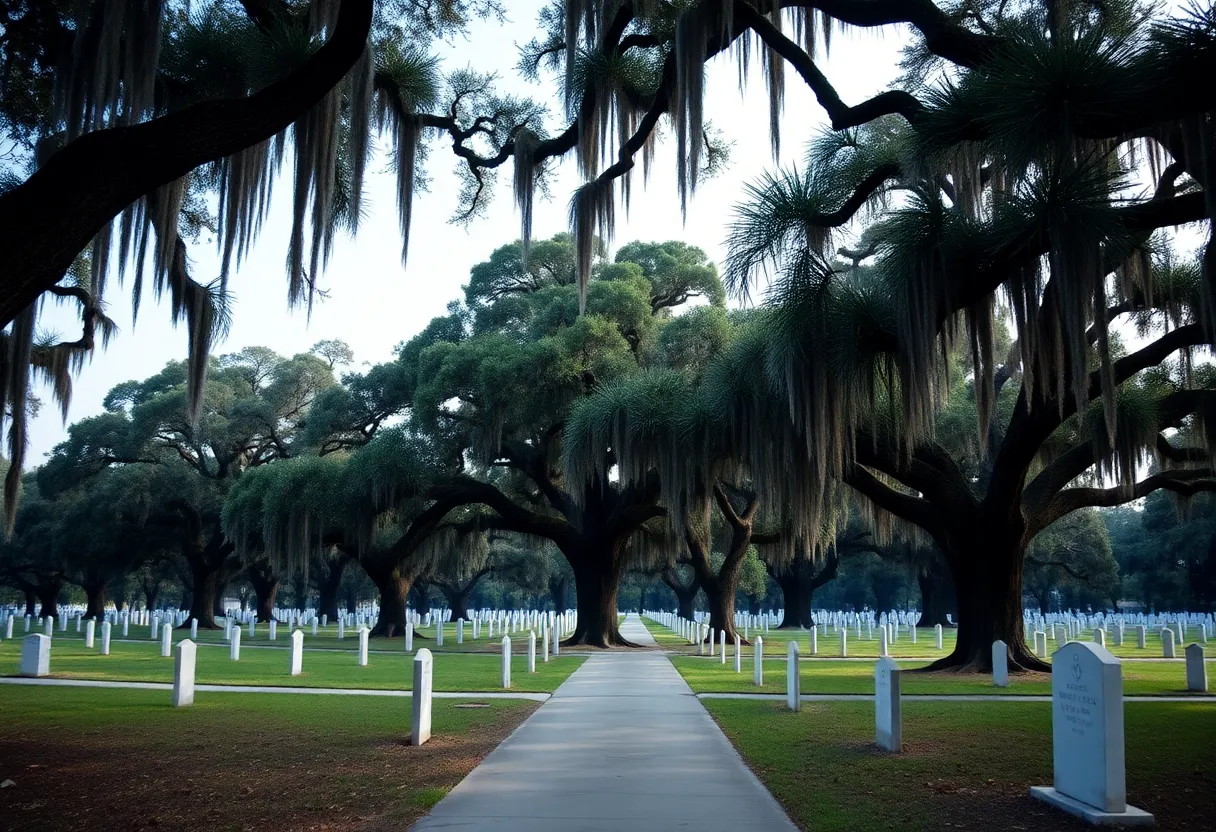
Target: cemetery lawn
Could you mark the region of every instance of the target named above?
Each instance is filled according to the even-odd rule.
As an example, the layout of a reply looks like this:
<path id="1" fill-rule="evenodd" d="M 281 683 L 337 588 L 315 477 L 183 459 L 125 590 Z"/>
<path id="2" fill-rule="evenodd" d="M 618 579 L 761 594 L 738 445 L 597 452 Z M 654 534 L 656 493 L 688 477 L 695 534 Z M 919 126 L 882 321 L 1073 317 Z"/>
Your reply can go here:
<path id="1" fill-rule="evenodd" d="M 12 780 L 15 785 L 0 790 L 0 824 L 5 830 L 124 829 L 404 829 L 424 814 L 538 706 L 534 701 L 486 700 L 483 707 L 461 708 L 458 700 L 433 701 L 433 739 L 422 747 L 409 747 L 410 702 L 396 698 L 225 693 L 199 693 L 192 707 L 173 709 L 166 691 L 0 686 L 0 781 Z"/>
<path id="2" fill-rule="evenodd" d="M 414 649 L 425 647 L 435 653 L 455 652 L 500 653 L 502 633 L 497 632 L 492 640 L 487 637 L 487 628 L 482 626 L 479 639 L 473 641 L 471 624 L 466 624 L 464 644 L 457 644 L 457 624 L 449 623 L 444 626 L 444 645 L 437 647 L 434 640 L 435 627 L 420 627 L 415 630 Z M 311 635 L 311 624 L 303 627 L 305 649 L 321 648 L 335 650 L 358 651 L 358 631 L 352 627 L 346 628 L 343 639 L 338 640 L 336 624 L 331 623 L 326 629 L 319 628 L 316 636 Z M 268 624 L 261 623 L 256 626 L 255 636 L 250 639 L 247 625 L 242 628 L 242 648 L 253 645 L 283 647 L 288 646 L 292 629 L 283 624 L 278 625 L 276 641 L 270 641 Z M 121 625 L 113 627 L 112 644 L 124 641 L 155 643 L 150 637 L 150 627 L 131 625 L 127 639 L 121 639 Z M 404 649 L 404 637 L 369 637 L 369 650 L 402 653 Z M 197 644 L 227 644 L 222 627 L 214 630 L 199 629 Z M 506 633 L 511 637 L 514 652 L 526 654 L 528 630 Z M 83 642 L 84 634 L 75 632 L 73 620 L 66 631 L 55 630 L 54 641 L 75 640 Z M 189 637 L 189 624 L 174 629 L 174 642 Z M 537 636 L 538 657 L 543 643 L 538 631 Z M 18 623 L 14 635 L 19 638 L 23 624 Z M 41 628 L 33 628 L 30 632 L 42 632 Z M 100 627 L 95 634 L 100 640 Z"/>
<path id="3" fill-rule="evenodd" d="M 890 647 L 890 653 L 896 660 L 909 659 L 935 659 L 949 655 L 955 647 L 956 632 L 953 628 L 943 630 L 943 648 L 939 651 L 935 646 L 935 631 L 931 628 L 917 628 L 917 643 L 913 644 L 907 632 L 901 629 L 899 637 Z M 805 659 L 811 655 L 809 631 L 801 629 L 772 629 L 767 633 L 754 630 L 749 631 L 752 639 L 758 634 L 764 638 L 766 654 L 771 655 L 784 655 L 790 641 L 798 641 L 801 656 Z M 1107 647 L 1113 655 L 1122 659 L 1161 659 L 1163 655 L 1162 639 L 1159 633 L 1146 633 L 1146 646 L 1142 649 L 1137 647 L 1134 632 L 1129 630 L 1122 645 L 1114 646 L 1111 638 L 1107 638 Z M 643 619 L 649 631 L 664 649 L 689 655 L 696 655 L 696 647 L 664 626 L 648 619 Z M 857 638 L 855 629 L 850 630 L 847 645 L 849 657 L 877 659 L 880 647 L 877 628 L 873 630 L 873 638 L 867 638 L 863 627 L 861 639 Z M 830 630 L 825 636 L 821 629 L 817 643 L 819 657 L 840 657 L 840 635 Z M 1185 644 L 1176 645 L 1176 656 L 1181 659 L 1185 645 L 1197 640 L 1193 627 Z M 1049 655 L 1063 645 L 1048 638 Z M 1075 640 L 1092 641 L 1092 631 L 1085 631 Z M 733 643 L 728 648 L 728 655 L 733 663 Z M 1216 653 L 1212 647 L 1207 647 L 1208 655 Z M 1028 641 L 1028 645 L 1033 652 L 1033 641 Z"/>
<path id="4" fill-rule="evenodd" d="M 230 661 L 227 646 L 198 646 L 196 684 L 210 684 L 321 687 L 408 690 L 412 685 L 412 655 L 370 653 L 367 667 L 358 667 L 356 656 L 345 651 L 303 651 L 303 674 L 295 677 L 289 676 L 290 650 L 242 646 L 240 661 Z M 174 658 L 161 658 L 159 644 L 112 642 L 109 657 L 84 647 L 83 642 L 55 638 L 51 648 L 51 676 L 58 678 L 114 681 L 173 682 Z M 485 692 L 501 691 L 501 655 L 434 655 L 434 691 Z M 512 691 L 551 693 L 585 660 L 585 656 L 561 655 L 545 664 L 538 655 L 535 674 L 527 673 L 527 657 L 516 652 L 512 661 Z M 21 644 L 17 639 L 0 644 L 0 675 L 16 675 L 19 667 Z"/>
<path id="5" fill-rule="evenodd" d="M 749 649 L 745 651 L 741 673 L 734 673 L 733 647 L 729 647 L 727 665 L 706 657 L 671 657 L 671 661 L 695 693 L 761 693 L 784 694 L 786 690 L 786 663 L 784 659 L 765 659 L 764 686 L 753 686 L 753 664 Z M 1051 679 L 1048 673 L 1010 674 L 1010 685 L 1003 689 L 992 686 L 991 675 L 945 671 L 931 674 L 905 673 L 902 678 L 902 694 L 942 694 L 1051 695 Z M 800 662 L 800 681 L 802 694 L 874 694 L 874 660 L 818 660 L 803 658 Z M 1123 688 L 1125 695 L 1157 695 L 1186 696 L 1185 661 L 1155 662 L 1123 660 Z M 924 661 L 899 661 L 901 668 L 909 670 L 926 666 Z M 1208 660 L 1209 676 L 1216 676 L 1216 661 Z M 1211 717 L 1216 722 L 1216 708 Z"/>
<path id="6" fill-rule="evenodd" d="M 803 703 L 800 713 L 789 712 L 783 703 L 745 700 L 702 700 L 704 704 L 749 765 L 801 828 L 817 832 L 889 830 L 1077 830 L 1094 829 L 1029 797 L 1029 786 L 1052 784 L 1051 704 L 1047 703 L 907 702 L 903 704 L 904 753 L 895 755 L 879 751 L 874 744 L 874 711 L 872 703 Z M 1125 703 L 1128 802 L 1156 814 L 1158 830 L 1216 831 L 1216 744 L 1212 743 L 1216 706 L 1206 703 Z"/>

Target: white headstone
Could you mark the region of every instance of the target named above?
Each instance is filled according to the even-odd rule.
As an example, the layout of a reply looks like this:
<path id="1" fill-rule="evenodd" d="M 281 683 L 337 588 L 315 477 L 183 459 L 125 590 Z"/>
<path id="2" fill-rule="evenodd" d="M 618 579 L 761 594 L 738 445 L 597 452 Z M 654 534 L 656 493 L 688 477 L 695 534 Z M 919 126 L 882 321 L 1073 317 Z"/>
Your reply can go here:
<path id="1" fill-rule="evenodd" d="M 230 643 L 230 660 L 235 661 L 239 661 L 240 655 L 241 633 L 243 633 L 239 627 L 234 627 L 232 631 Z"/>
<path id="2" fill-rule="evenodd" d="M 161 632 L 161 657 L 168 657 L 172 655 L 172 639 L 173 631 L 171 626 L 166 622 Z"/>
<path id="3" fill-rule="evenodd" d="M 338 618 L 338 631 L 337 636 L 338 640 L 344 640 L 345 636 L 345 622 L 343 616 L 339 615 Z"/>
<path id="4" fill-rule="evenodd" d="M 175 670 L 172 694 L 172 707 L 180 707 L 192 705 L 194 700 L 196 660 L 196 645 L 192 640 L 184 639 L 176 646 Z"/>
<path id="5" fill-rule="evenodd" d="M 840 633 L 840 653 L 841 657 L 847 657 L 847 651 L 848 631 L 842 629 Z"/>
<path id="6" fill-rule="evenodd" d="M 314 616 L 311 621 L 311 634 L 315 637 L 318 633 L 318 619 Z"/>
<path id="7" fill-rule="evenodd" d="M 1008 687 L 1008 665 L 1007 646 L 1005 642 L 1001 640 L 995 640 L 992 645 L 993 685 L 1001 687 Z"/>
<path id="8" fill-rule="evenodd" d="M 763 682 L 763 641 L 762 637 L 758 635 L 754 642 L 754 685 L 758 686 L 762 686 Z"/>
<path id="9" fill-rule="evenodd" d="M 443 647 L 444 631 L 444 627 L 441 619 L 436 625 L 435 639 L 437 647 Z"/>
<path id="10" fill-rule="evenodd" d="M 90 649 L 94 647 L 95 631 L 95 621 L 91 619 L 86 623 L 85 630 L 85 647 Z"/>
<path id="11" fill-rule="evenodd" d="M 1207 693 L 1208 685 L 1204 648 L 1198 643 L 1193 643 L 1185 648 L 1187 691 Z"/>
<path id="12" fill-rule="evenodd" d="M 1094 823 L 1106 825 L 1152 825 L 1152 816 L 1126 804 L 1124 721 L 1121 664 L 1105 647 L 1092 642 L 1073 641 L 1058 649 L 1052 658 L 1053 787 L 1032 787 L 1031 795 Z"/>
<path id="13" fill-rule="evenodd" d="M 1106 634 L 1104 629 L 1100 628 L 1094 628 L 1093 633 L 1093 642 L 1105 647 L 1105 638 Z"/>
<path id="14" fill-rule="evenodd" d="M 880 628 L 879 649 L 879 655 L 883 657 L 889 656 L 888 637 L 888 631 L 886 627 Z"/>
<path id="15" fill-rule="evenodd" d="M 1034 634 L 1035 646 L 1035 654 L 1040 658 L 1046 659 L 1047 655 L 1047 632 L 1035 630 Z"/>
<path id="16" fill-rule="evenodd" d="M 427 648 L 420 648 L 416 654 L 413 665 L 411 728 L 410 745 L 420 746 L 430 739 L 431 729 L 433 665 L 432 654 Z"/>
<path id="17" fill-rule="evenodd" d="M 943 631 L 940 623 L 935 625 L 935 643 L 936 649 L 940 650 L 943 649 Z"/>
<path id="18" fill-rule="evenodd" d="M 735 649 L 734 653 L 735 665 L 735 673 L 741 673 L 741 640 L 739 634 L 736 632 L 734 640 L 734 645 Z"/>
<path id="19" fill-rule="evenodd" d="M 49 637 L 53 637 L 54 630 L 55 616 L 49 616 L 45 619 L 44 626 L 44 634 Z"/>
<path id="20" fill-rule="evenodd" d="M 43 677 L 49 675 L 49 668 L 51 637 L 44 634 L 30 634 L 23 639 L 22 653 L 19 674 L 28 677 Z"/>
<path id="21" fill-rule="evenodd" d="M 111 622 L 107 620 L 102 623 L 101 634 L 101 638 L 100 655 L 109 655 L 110 651 L 111 629 Z"/>
<path id="22" fill-rule="evenodd" d="M 503 635 L 501 642 L 501 686 L 505 689 L 511 688 L 511 637 Z"/>
<path id="23" fill-rule="evenodd" d="M 793 711 L 798 711 L 800 704 L 800 686 L 798 645 L 796 641 L 790 641 L 787 650 L 787 707 Z"/>
<path id="24" fill-rule="evenodd" d="M 1142 624 L 1136 626 L 1137 640 L 1137 647 L 1141 649 L 1146 649 L 1146 627 Z"/>
<path id="25" fill-rule="evenodd" d="M 190 637 L 193 641 L 197 639 L 198 622 L 196 618 L 191 618 L 191 633 Z"/>
<path id="26" fill-rule="evenodd" d="M 296 676 L 302 674 L 302 652 L 304 636 L 303 632 L 297 629 L 293 631 L 290 637 L 291 642 L 290 673 L 291 676 Z"/>
<path id="27" fill-rule="evenodd" d="M 1162 629 L 1161 633 L 1163 657 L 1171 659 L 1175 658 L 1175 631 L 1167 627 Z"/>
<path id="28" fill-rule="evenodd" d="M 404 638 L 405 642 L 405 650 L 408 654 L 413 651 L 414 628 L 414 623 L 411 621 L 407 621 L 405 628 L 405 634 Z"/>
<path id="29" fill-rule="evenodd" d="M 463 644 L 464 638 L 464 628 L 465 620 L 462 618 L 458 619 L 457 626 L 457 644 Z"/>
<path id="30" fill-rule="evenodd" d="M 270 641 L 277 641 L 277 619 L 271 618 L 268 625 L 269 633 L 268 637 Z"/>
<path id="31" fill-rule="evenodd" d="M 901 683 L 902 671 L 893 659 L 886 657 L 878 659 L 875 671 L 876 743 L 881 749 L 892 752 L 902 752 Z"/>
<path id="32" fill-rule="evenodd" d="M 358 655 L 358 662 L 359 666 L 367 666 L 368 662 L 368 644 L 369 630 L 365 627 L 360 627 L 358 634 L 359 638 Z"/>
<path id="33" fill-rule="evenodd" d="M 542 621 L 542 659 L 546 664 L 549 660 L 549 628 Z"/>

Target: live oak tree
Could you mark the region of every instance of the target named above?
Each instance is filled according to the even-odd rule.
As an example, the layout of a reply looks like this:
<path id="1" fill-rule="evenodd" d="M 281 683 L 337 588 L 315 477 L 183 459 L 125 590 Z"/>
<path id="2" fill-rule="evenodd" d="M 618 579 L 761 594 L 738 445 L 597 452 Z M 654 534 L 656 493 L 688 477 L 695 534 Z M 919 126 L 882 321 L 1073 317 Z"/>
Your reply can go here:
<path id="1" fill-rule="evenodd" d="M 484 537 L 475 516 L 463 516 L 457 501 L 430 499 L 433 484 L 446 473 L 436 447 L 409 436 L 401 429 L 390 429 L 352 454 L 310 455 L 277 461 L 245 473 L 229 492 L 223 510 L 223 530 L 242 558 L 264 560 L 274 572 L 291 574 L 308 569 L 311 559 L 336 547 L 361 566 L 379 592 L 380 615 L 372 635 L 397 636 L 404 635 L 406 602 L 415 579 L 436 572 L 458 575 L 462 565 L 484 556 Z"/>
<path id="2" fill-rule="evenodd" d="M 208 376 L 205 406 L 196 427 L 191 424 L 188 370 L 183 362 L 171 362 L 165 370 L 141 382 L 128 382 L 115 386 L 106 397 L 107 412 L 71 425 L 68 440 L 57 447 L 37 475 L 44 494 L 55 495 L 110 469 L 145 468 L 142 521 L 149 528 L 171 535 L 185 565 L 182 578 L 190 595 L 190 615 L 203 627 L 213 627 L 217 593 L 240 567 L 221 528 L 220 515 L 225 493 L 245 471 L 299 452 L 296 441 L 315 395 L 335 383 L 327 362 L 309 353 L 286 359 L 265 348 L 252 347 L 235 354 L 211 359 L 214 365 Z"/>
<path id="3" fill-rule="evenodd" d="M 569 643 L 605 646 L 624 643 L 616 624 L 616 592 L 626 567 L 647 555 L 630 541 L 647 521 L 662 514 L 655 483 L 616 483 L 605 468 L 572 476 L 560 465 L 572 405 L 616 380 L 635 374 L 660 358 L 664 329 L 674 324 L 670 304 L 713 291 L 717 276 L 702 254 L 681 244 L 660 244 L 644 249 L 650 258 L 645 265 L 626 260 L 628 246 L 611 262 L 598 262 L 584 302 L 576 282 L 555 263 L 568 262 L 577 246 L 559 237 L 552 257 L 543 264 L 524 260 L 518 243 L 491 259 L 499 276 L 471 281 L 467 325 L 442 340 L 434 338 L 434 326 L 423 333 L 421 349 L 408 342 L 399 353 L 417 385 L 408 404 L 412 429 L 435 437 L 448 437 L 461 452 L 452 458 L 466 469 L 432 495 L 487 507 L 494 528 L 549 541 L 562 553 L 572 571 L 579 619 Z M 617 450 L 604 442 L 594 451 L 607 466 Z M 501 277 L 513 268 L 520 277 L 512 282 Z"/>

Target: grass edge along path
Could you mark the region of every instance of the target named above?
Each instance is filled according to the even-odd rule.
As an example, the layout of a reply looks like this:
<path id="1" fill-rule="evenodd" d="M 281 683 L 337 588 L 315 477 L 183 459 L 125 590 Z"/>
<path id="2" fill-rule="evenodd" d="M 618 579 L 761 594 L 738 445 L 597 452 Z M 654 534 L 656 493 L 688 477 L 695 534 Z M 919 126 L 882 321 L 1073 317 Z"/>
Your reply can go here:
<path id="1" fill-rule="evenodd" d="M 433 704 L 433 739 L 422 747 L 407 746 L 410 727 L 410 700 L 373 697 L 355 702 L 343 696 L 284 696 L 250 693 L 199 693 L 192 707 L 174 709 L 162 691 L 0 686 L 0 781 L 13 780 L 14 786 L 0 790 L 0 817 L 6 830 L 58 830 L 120 825 L 130 829 L 180 828 L 406 828 L 424 814 L 539 706 L 527 700 L 436 700 Z"/>
<path id="2" fill-rule="evenodd" d="M 917 832 L 950 828 L 970 830 L 1080 830 L 1092 828 L 1028 797 L 1029 786 L 1052 783 L 1051 707 L 1049 703 L 906 702 L 903 707 L 904 752 L 896 755 L 879 751 L 874 742 L 874 719 L 872 703 L 804 703 L 797 714 L 778 702 L 718 699 L 700 700 L 755 773 L 801 827 L 819 832 L 876 832 L 896 829 Z M 1214 713 L 1205 703 L 1138 702 L 1125 705 L 1128 801 L 1157 814 L 1158 830 L 1216 831 L 1216 746 L 1211 742 Z"/>

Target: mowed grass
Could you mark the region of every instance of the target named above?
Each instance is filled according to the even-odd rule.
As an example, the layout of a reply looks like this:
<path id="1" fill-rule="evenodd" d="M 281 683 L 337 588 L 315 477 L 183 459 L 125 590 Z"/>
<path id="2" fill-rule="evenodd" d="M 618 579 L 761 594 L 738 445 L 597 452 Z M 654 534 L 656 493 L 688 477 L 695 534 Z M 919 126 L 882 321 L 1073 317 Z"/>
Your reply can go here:
<path id="1" fill-rule="evenodd" d="M 896 641 L 888 646 L 893 658 L 934 659 L 947 656 L 955 649 L 956 631 L 952 628 L 944 628 L 942 649 L 937 650 L 934 628 L 917 628 L 917 641 L 913 644 L 909 631 L 902 629 Z M 1123 645 L 1115 646 L 1111 637 L 1106 638 L 1107 649 L 1117 657 L 1135 659 L 1163 659 L 1163 642 L 1159 632 L 1146 633 L 1146 646 L 1142 649 L 1137 646 L 1134 630 L 1127 629 Z M 768 632 L 753 629 L 748 633 L 752 640 L 758 635 L 763 638 L 767 650 L 779 649 L 783 655 L 790 641 L 798 641 L 801 657 L 812 656 L 809 631 L 804 629 L 772 629 Z M 874 629 L 871 638 L 863 625 L 862 634 L 858 639 L 855 627 L 849 630 L 846 644 L 848 657 L 877 658 L 880 651 L 878 628 Z M 676 652 L 696 655 L 696 647 L 663 625 L 648 619 L 644 619 L 648 629 L 661 646 Z M 818 657 L 841 657 L 841 636 L 829 626 L 827 634 L 820 626 L 817 638 Z M 1048 655 L 1064 645 L 1051 639 L 1048 631 Z M 1197 629 L 1193 627 L 1188 630 L 1187 644 L 1198 641 Z M 1085 630 L 1075 640 L 1092 641 L 1092 630 Z M 1174 655 L 1181 659 L 1185 645 L 1177 642 Z M 1209 654 L 1216 654 L 1216 643 L 1205 646 Z M 733 655 L 733 644 L 728 644 L 728 654 Z M 1033 651 L 1032 634 L 1027 647 Z"/>
<path id="2" fill-rule="evenodd" d="M 801 827 L 819 832 L 873 832 L 879 830 L 1078 830 L 1091 828 L 1027 796 L 1029 786 L 1052 784 L 1051 705 L 1037 702 L 906 702 L 903 706 L 903 754 L 881 753 L 874 744 L 874 710 L 869 703 L 803 703 L 801 712 L 789 712 L 782 703 L 740 700 L 703 700 L 706 707 L 755 772 Z M 1216 830 L 1216 707 L 1207 703 L 1126 703 L 1125 709 L 1128 802 L 1156 814 L 1160 830 Z"/>
<path id="3" fill-rule="evenodd" d="M 242 646 L 240 661 L 230 661 L 227 646 L 198 646 L 196 678 L 197 684 L 258 685 L 410 690 L 412 683 L 412 655 L 372 653 L 367 666 L 359 667 L 356 656 L 344 651 L 303 651 L 303 674 L 293 677 L 289 675 L 290 650 Z M 59 678 L 118 681 L 173 682 L 174 658 L 161 658 L 159 644 L 112 642 L 110 656 L 101 656 L 96 649 L 86 649 L 81 641 L 55 638 L 51 646 L 50 675 Z M 501 656 L 435 654 L 433 684 L 436 691 L 466 692 L 471 691 L 492 692 L 501 690 Z M 512 661 L 512 690 L 523 692 L 551 692 L 585 660 L 584 656 L 560 655 L 544 663 L 538 655 L 535 673 L 528 674 L 526 655 L 514 655 Z M 0 675 L 16 675 L 19 670 L 21 644 L 17 639 L 0 645 Z"/>
<path id="4" fill-rule="evenodd" d="M 457 643 L 457 623 L 444 624 L 444 643 L 442 648 L 435 643 L 435 626 L 415 629 L 414 649 L 425 647 L 435 653 L 449 652 L 500 653 L 502 634 L 496 629 L 493 639 L 488 638 L 488 627 L 480 626 L 479 639 L 472 639 L 472 623 L 466 623 L 463 643 Z M 331 621 L 326 628 L 318 627 L 317 635 L 312 635 L 311 624 L 298 628 L 304 633 L 304 648 L 357 651 L 359 642 L 357 627 L 345 627 L 344 638 L 339 639 L 337 625 Z M 241 627 L 242 646 L 288 646 L 292 629 L 281 623 L 277 627 L 276 640 L 269 640 L 269 623 L 258 623 L 254 635 L 250 638 L 248 624 Z M 122 640 L 159 644 L 159 640 L 151 639 L 151 626 L 129 625 L 127 638 L 123 639 L 121 624 L 112 625 L 112 643 Z M 404 652 L 403 637 L 369 637 L 369 652 Z M 199 629 L 195 641 L 201 644 L 227 644 L 222 627 L 214 630 Z M 526 653 L 529 630 L 505 633 L 512 639 L 513 651 Z M 75 619 L 71 619 L 66 631 L 60 631 L 56 624 L 55 640 L 84 640 L 84 632 L 75 633 Z M 174 629 L 173 641 L 189 637 L 189 622 Z M 23 622 L 17 620 L 14 631 L 15 639 L 23 635 Z M 543 642 L 539 629 L 537 635 L 537 651 L 539 657 Z M 35 622 L 30 633 L 43 633 L 42 627 Z M 101 630 L 99 624 L 94 634 L 99 644 Z"/>
<path id="5" fill-rule="evenodd" d="M 670 659 L 695 693 L 784 693 L 786 689 L 786 660 L 782 659 L 766 659 L 762 687 L 753 685 L 753 662 L 750 649 L 745 650 L 742 672 L 734 673 L 733 646 L 724 665 L 717 659 L 677 656 Z M 1050 673 L 1011 674 L 1009 687 L 995 688 L 989 674 L 944 672 L 922 674 L 907 672 L 902 675 L 902 694 L 978 694 L 1051 695 Z M 801 692 L 805 694 L 873 694 L 875 660 L 823 660 L 801 659 L 799 670 Z M 1124 695 L 1186 695 L 1185 661 L 1153 662 L 1126 660 L 1122 662 Z M 909 671 L 927 666 L 925 661 L 899 662 L 902 669 Z M 1208 660 L 1209 677 L 1216 681 L 1216 660 Z M 1213 711 L 1213 731 L 1216 735 L 1216 711 Z"/>
<path id="6" fill-rule="evenodd" d="M 127 829 L 293 829 L 406 828 L 442 797 L 538 705 L 524 700 L 434 700 L 432 741 L 420 747 L 409 746 L 410 701 L 398 698 L 198 692 L 194 706 L 174 709 L 165 691 L 30 687 L 0 686 L 0 781 L 13 780 L 13 786 L 0 790 L 0 826 L 6 830 Z"/>

